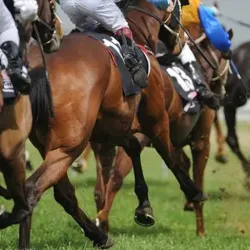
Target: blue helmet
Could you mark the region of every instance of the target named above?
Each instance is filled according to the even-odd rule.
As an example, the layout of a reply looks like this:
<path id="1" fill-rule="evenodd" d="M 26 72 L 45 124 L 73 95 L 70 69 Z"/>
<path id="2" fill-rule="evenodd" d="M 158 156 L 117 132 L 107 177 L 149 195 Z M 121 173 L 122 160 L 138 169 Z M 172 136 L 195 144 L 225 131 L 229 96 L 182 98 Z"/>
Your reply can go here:
<path id="1" fill-rule="evenodd" d="M 225 31 L 223 27 L 214 15 L 205 7 L 206 6 L 200 5 L 198 11 L 199 9 L 199 15 L 201 23 L 201 27 L 202 26 L 207 37 L 215 48 L 223 52 L 227 52 L 229 50 L 231 46 L 231 42 L 229 38 L 229 34 Z"/>

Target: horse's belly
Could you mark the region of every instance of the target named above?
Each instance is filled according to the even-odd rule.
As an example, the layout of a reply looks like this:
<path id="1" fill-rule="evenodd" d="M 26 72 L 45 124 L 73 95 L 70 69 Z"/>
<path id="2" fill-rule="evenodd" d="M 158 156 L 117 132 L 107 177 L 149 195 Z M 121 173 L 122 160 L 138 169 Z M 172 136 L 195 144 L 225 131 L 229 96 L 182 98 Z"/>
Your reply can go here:
<path id="1" fill-rule="evenodd" d="M 171 122 L 170 127 L 170 132 L 171 140 L 174 146 L 178 146 L 182 145 L 187 141 L 188 137 L 192 131 L 198 120 L 200 116 L 200 114 L 195 115 L 191 115 L 183 114 L 180 119 Z"/>
<path id="2" fill-rule="evenodd" d="M 91 140 L 99 142 L 109 142 L 117 144 L 123 143 L 122 142 L 126 136 L 134 130 L 134 122 L 136 118 L 135 117 L 136 114 L 134 109 L 133 109 L 128 112 L 124 112 L 120 114 L 101 114 L 98 118 L 95 125 L 92 135 Z"/>

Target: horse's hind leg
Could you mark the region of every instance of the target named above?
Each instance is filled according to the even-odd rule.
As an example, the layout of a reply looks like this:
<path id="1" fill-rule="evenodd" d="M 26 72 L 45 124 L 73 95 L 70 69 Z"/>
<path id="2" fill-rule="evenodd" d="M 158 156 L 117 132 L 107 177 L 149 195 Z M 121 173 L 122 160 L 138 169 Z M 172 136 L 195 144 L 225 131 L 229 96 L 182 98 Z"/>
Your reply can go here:
<path id="1" fill-rule="evenodd" d="M 75 195 L 75 190 L 73 186 L 70 182 L 67 175 L 64 176 L 54 187 L 54 196 L 57 202 L 62 205 L 66 212 L 69 213 L 80 226 L 83 230 L 86 236 L 87 237 L 94 242 L 94 246 L 107 249 L 113 245 L 113 243 L 110 237 L 109 237 L 94 224 L 78 206 L 78 202 Z"/>
<path id="2" fill-rule="evenodd" d="M 73 186 L 70 182 L 68 178 L 67 173 L 54 187 L 54 195 L 55 199 L 58 203 L 62 205 L 66 212 L 70 214 L 83 230 L 86 236 L 87 237 L 94 242 L 94 245 L 101 248 L 107 248 L 112 247 L 113 243 L 112 239 L 103 232 L 92 222 L 80 208 L 75 194 L 75 190 Z M 19 233 L 19 249 L 29 249 L 30 238 L 31 222 L 32 214 L 26 218 L 26 220 L 21 223 Z M 29 183 L 27 184 L 32 186 L 32 182 L 35 182 L 35 178 L 31 179 L 33 180 L 29 179 Z M 33 207 L 35 204 L 33 202 Z"/>
<path id="3" fill-rule="evenodd" d="M 227 159 L 225 151 L 225 139 L 222 131 L 221 124 L 218 117 L 218 112 L 216 112 L 214 123 L 215 127 L 217 143 L 218 148 L 215 156 L 216 161 L 220 162 L 221 163 L 226 163 L 227 161 Z"/>

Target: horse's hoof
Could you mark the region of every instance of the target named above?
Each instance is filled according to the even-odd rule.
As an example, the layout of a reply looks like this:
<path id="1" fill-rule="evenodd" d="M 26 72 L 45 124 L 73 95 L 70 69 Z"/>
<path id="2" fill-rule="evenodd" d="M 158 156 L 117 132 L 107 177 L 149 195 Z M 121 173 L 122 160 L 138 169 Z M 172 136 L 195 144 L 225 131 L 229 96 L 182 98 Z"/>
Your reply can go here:
<path id="1" fill-rule="evenodd" d="M 108 235 L 108 237 L 105 243 L 104 244 L 100 243 L 102 244 L 94 242 L 94 247 L 101 249 L 107 249 L 113 246 L 114 244 L 114 242 L 112 238 L 110 238 L 112 237 Z"/>
<path id="2" fill-rule="evenodd" d="M 197 236 L 199 237 L 203 237 L 207 235 L 206 234 L 203 230 L 202 232 L 197 232 Z"/>
<path id="3" fill-rule="evenodd" d="M 196 196 L 191 199 L 190 201 L 198 203 L 201 203 L 207 200 L 208 200 L 208 196 L 204 193 L 203 192 L 199 192 Z"/>
<path id="4" fill-rule="evenodd" d="M 195 211 L 194 210 L 194 204 L 191 202 L 187 202 L 184 206 L 184 211 L 191 212 Z"/>
<path id="5" fill-rule="evenodd" d="M 135 212 L 134 221 L 141 226 L 148 227 L 154 225 L 155 221 L 153 214 L 152 208 L 150 207 L 146 207 L 140 208 L 138 207 Z"/>
<path id="6" fill-rule="evenodd" d="M 228 160 L 226 156 L 224 155 L 216 155 L 215 160 L 220 163 L 225 164 L 229 161 Z"/>

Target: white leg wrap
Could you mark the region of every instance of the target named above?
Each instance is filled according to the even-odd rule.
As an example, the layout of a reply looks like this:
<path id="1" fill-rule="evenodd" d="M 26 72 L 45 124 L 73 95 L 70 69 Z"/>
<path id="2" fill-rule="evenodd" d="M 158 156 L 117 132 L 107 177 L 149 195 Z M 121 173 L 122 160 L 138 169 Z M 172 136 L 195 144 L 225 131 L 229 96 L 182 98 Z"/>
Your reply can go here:
<path id="1" fill-rule="evenodd" d="M 180 55 L 178 57 L 181 61 L 183 65 L 187 63 L 189 63 L 195 61 L 196 61 L 196 59 L 188 44 L 186 42 L 185 44 Z"/>
<path id="2" fill-rule="evenodd" d="M 7 41 L 12 41 L 18 45 L 18 47 L 20 42 L 18 32 L 14 21 L 11 14 L 5 5 L 3 1 L 4 0 L 0 0 L 0 45 Z"/>
<path id="3" fill-rule="evenodd" d="M 115 33 L 119 29 L 124 27 L 128 27 L 128 24 L 119 8 L 115 5 L 114 0 L 61 0 L 60 2 L 62 8 L 72 21 L 78 28 L 82 29 L 86 27 L 86 21 L 90 22 L 95 23 L 94 19 L 107 29 Z"/>

